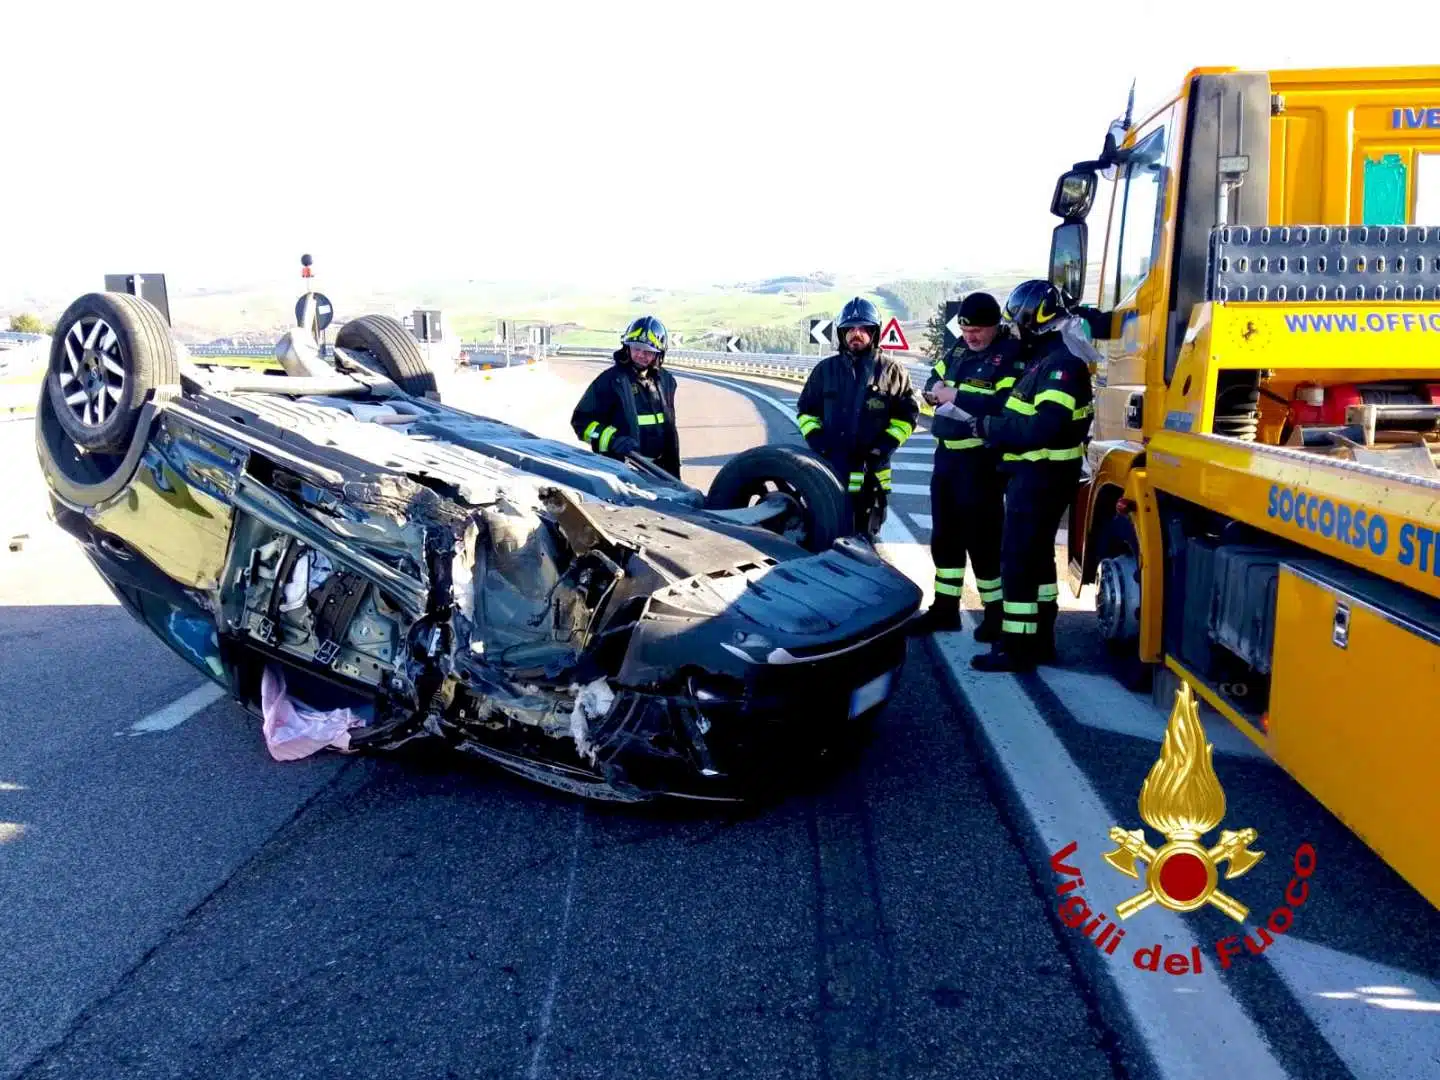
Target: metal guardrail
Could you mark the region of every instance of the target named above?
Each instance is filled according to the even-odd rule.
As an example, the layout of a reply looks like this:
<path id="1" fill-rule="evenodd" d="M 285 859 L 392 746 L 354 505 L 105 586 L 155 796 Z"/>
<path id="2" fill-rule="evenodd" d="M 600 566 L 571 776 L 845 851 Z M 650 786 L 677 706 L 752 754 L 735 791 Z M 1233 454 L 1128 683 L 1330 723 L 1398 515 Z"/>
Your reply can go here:
<path id="1" fill-rule="evenodd" d="M 819 357 L 806 357 L 789 354 L 745 353 L 675 349 L 667 351 L 666 362 L 675 366 L 763 376 L 803 383 L 819 361 Z M 187 345 L 192 357 L 274 357 L 274 347 L 255 345 Z M 521 354 L 506 355 L 492 352 L 492 348 L 477 344 L 461 343 L 456 351 L 480 353 L 484 360 L 471 366 L 487 369 L 533 365 L 535 358 Z M 560 357 L 610 357 L 614 351 L 613 347 L 560 345 L 550 347 L 548 355 Z M 905 362 L 913 384 L 921 387 L 929 375 L 930 364 L 922 362 Z"/>
<path id="2" fill-rule="evenodd" d="M 666 352 L 666 365 L 759 375 L 804 383 L 820 359 L 785 354 L 736 353 L 673 349 Z M 614 348 L 602 347 L 561 345 L 553 348 L 553 354 L 560 357 L 571 356 L 608 357 L 614 354 Z M 929 364 L 911 362 L 904 364 L 913 384 L 920 388 L 929 376 Z"/>
<path id="3" fill-rule="evenodd" d="M 520 352 L 505 354 L 481 344 L 462 344 L 456 347 L 456 353 L 474 354 L 480 358 L 471 361 L 471 366 L 481 369 L 499 369 L 532 365 L 537 358 Z M 201 358 L 242 358 L 273 359 L 275 355 L 275 345 L 218 345 L 214 343 L 184 346 L 191 356 Z"/>
<path id="4" fill-rule="evenodd" d="M 6 330 L 0 330 L 0 346 L 29 344 L 46 338 L 48 335 L 40 333 Z"/>

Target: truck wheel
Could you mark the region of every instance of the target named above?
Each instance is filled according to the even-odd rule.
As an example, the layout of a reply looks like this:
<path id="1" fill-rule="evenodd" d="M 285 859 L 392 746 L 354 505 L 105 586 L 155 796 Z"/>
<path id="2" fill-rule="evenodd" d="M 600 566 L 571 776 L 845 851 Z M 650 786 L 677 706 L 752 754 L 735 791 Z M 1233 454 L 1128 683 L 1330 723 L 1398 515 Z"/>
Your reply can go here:
<path id="1" fill-rule="evenodd" d="M 845 492 L 825 461 L 808 449 L 781 444 L 755 447 L 735 456 L 722 467 L 713 480 L 706 498 L 706 508 L 719 510 L 743 508 L 760 502 L 776 492 L 783 495 L 792 503 L 792 512 L 766 526 L 810 551 L 818 553 L 829 549 L 839 537 L 848 533 Z"/>
<path id="2" fill-rule="evenodd" d="M 1101 556 L 1097 573 L 1096 617 L 1116 676 L 1128 689 L 1142 690 L 1148 687 L 1153 674 L 1153 665 L 1140 660 L 1138 653 L 1141 599 L 1141 584 L 1138 539 L 1132 522 L 1122 514 L 1109 519 L 1102 533 L 1100 546 Z"/>
<path id="3" fill-rule="evenodd" d="M 383 315 L 366 315 L 344 324 L 336 336 L 337 348 L 366 353 L 378 364 L 385 375 L 411 396 L 420 397 L 437 390 L 435 375 L 413 338 L 397 320 Z"/>
<path id="4" fill-rule="evenodd" d="M 122 453 L 129 445 L 141 409 L 156 387 L 179 385 L 180 375 L 174 342 L 159 310 L 143 299 L 124 293 L 89 293 L 75 300 L 62 315 L 54 331 L 46 377 L 46 393 L 60 427 L 77 448 L 92 453 Z"/>

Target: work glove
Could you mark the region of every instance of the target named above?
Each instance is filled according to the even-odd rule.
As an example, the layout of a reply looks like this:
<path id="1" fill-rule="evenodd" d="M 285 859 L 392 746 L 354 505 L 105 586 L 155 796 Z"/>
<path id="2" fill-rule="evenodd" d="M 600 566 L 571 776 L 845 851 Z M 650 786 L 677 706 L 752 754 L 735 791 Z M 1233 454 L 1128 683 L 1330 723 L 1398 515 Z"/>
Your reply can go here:
<path id="1" fill-rule="evenodd" d="M 640 445 L 639 440 L 631 436 L 620 436 L 613 440 L 610 447 L 611 452 L 617 457 L 622 458 L 630 454 L 638 452 Z"/>

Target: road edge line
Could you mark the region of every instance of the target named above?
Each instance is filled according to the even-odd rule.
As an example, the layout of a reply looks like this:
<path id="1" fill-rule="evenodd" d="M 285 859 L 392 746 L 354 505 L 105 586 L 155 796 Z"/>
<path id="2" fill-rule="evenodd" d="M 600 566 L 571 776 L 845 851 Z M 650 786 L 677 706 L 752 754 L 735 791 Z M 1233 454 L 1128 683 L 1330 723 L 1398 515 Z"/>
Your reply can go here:
<path id="1" fill-rule="evenodd" d="M 1211 1054 L 1243 1052 L 1247 1080 L 1290 1080 L 1270 1041 L 1236 996 L 1215 976 L 1214 987 L 1220 993 L 1193 994 L 1197 1010 L 1188 1026 L 1169 1022 L 1177 998 L 1171 983 L 1126 981 L 1118 977 L 1116 964 L 1095 948 L 1062 947 L 1066 954 L 1078 958 L 1077 968 L 1089 990 L 1114 1018 L 1109 1026 L 1123 1036 L 1116 1052 L 1130 1076 L 1153 1076 L 1167 1080 L 1200 1080 L 1213 1075 L 1214 1061 L 1196 1051 L 1185 1057 L 1182 1047 L 1189 1037 L 1193 1051 L 1206 1050 Z M 1031 873 L 1044 885 L 1052 885 L 1049 863 L 1054 851 L 1039 812 L 1019 777 L 1020 763 L 1001 737 L 1029 724 L 1034 742 L 1041 743 L 1052 764 L 1076 779 L 1069 797 L 1096 820 L 1111 820 L 1108 809 L 1014 675 L 992 674 L 987 678 L 1007 680 L 1020 707 L 997 716 L 968 691 L 955 663 L 942 646 L 937 635 L 926 635 L 926 647 L 944 682 L 973 718 L 972 732 L 1005 801 L 1009 818 L 1015 823 Z M 1045 890 L 1050 925 L 1058 936 L 1078 933 L 1061 923 L 1054 900 Z M 1189 928 L 1177 920 L 1168 933 L 1156 932 L 1154 937 L 1189 942 Z M 1216 1007 L 1229 1015 L 1229 1024 L 1206 1024 L 1202 1018 Z M 967 631 L 979 624 L 974 612 L 967 609 L 962 615 Z M 1067 832 L 1074 831 L 1078 813 L 1067 820 Z"/>

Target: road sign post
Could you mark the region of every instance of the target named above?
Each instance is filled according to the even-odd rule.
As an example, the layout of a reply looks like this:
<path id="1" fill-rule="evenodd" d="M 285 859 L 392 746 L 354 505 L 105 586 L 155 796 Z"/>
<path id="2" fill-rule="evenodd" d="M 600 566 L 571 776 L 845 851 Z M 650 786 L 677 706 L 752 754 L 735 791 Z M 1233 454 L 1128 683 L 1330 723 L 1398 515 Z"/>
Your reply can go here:
<path id="1" fill-rule="evenodd" d="M 127 293 L 138 297 L 154 305 L 161 313 L 167 325 L 172 324 L 168 302 L 168 292 L 164 274 L 104 274 L 104 283 L 105 291 Z"/>
<path id="2" fill-rule="evenodd" d="M 830 319 L 822 319 L 812 317 L 809 321 L 809 329 L 810 341 L 821 346 L 835 346 L 834 334 L 834 321 Z"/>
<path id="3" fill-rule="evenodd" d="M 961 300 L 945 300 L 943 312 L 944 318 L 943 354 L 947 354 L 960 339 L 961 329 L 958 317 L 961 305 Z"/>

